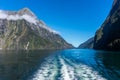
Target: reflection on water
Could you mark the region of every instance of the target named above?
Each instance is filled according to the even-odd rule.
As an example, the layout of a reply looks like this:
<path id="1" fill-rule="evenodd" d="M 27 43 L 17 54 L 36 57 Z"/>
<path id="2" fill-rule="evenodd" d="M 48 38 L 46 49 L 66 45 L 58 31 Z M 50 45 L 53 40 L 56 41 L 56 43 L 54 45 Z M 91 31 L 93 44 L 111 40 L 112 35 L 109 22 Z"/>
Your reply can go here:
<path id="1" fill-rule="evenodd" d="M 71 50 L 50 51 L 42 51 L 38 50 L 30 51 L 1 51 L 0 54 L 0 80 L 120 80 L 120 53 L 118 52 L 113 52 L 99 51 L 89 50 L 75 49 L 73 49 Z"/>
<path id="2" fill-rule="evenodd" d="M 97 52 L 96 55 L 96 63 L 97 61 L 99 71 L 102 72 L 103 75 L 109 79 L 107 80 L 120 80 L 120 52 L 105 52 L 101 51 L 103 52 Z"/>
<path id="3" fill-rule="evenodd" d="M 24 51 L 20 50 L 22 51 L 0 51 L 0 80 L 25 80 L 25 78 L 31 74 L 33 73 L 31 72 L 37 69 L 37 65 L 38 65 L 42 62 L 44 58 L 50 55 L 52 51 L 38 51 L 40 50 L 32 51 Z"/>

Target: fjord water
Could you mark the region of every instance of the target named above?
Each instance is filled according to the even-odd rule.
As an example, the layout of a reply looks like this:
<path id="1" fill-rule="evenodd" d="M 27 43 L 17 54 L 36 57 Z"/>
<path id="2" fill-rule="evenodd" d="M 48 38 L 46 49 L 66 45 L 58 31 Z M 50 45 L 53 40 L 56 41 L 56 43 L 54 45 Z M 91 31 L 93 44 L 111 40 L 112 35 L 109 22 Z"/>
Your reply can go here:
<path id="1" fill-rule="evenodd" d="M 70 50 L 66 50 L 46 51 L 41 50 L 25 51 L 21 50 L 17 51 L 0 51 L 0 80 L 120 80 L 120 53 L 118 52 L 114 52 L 98 51 L 86 49 L 72 49 Z"/>

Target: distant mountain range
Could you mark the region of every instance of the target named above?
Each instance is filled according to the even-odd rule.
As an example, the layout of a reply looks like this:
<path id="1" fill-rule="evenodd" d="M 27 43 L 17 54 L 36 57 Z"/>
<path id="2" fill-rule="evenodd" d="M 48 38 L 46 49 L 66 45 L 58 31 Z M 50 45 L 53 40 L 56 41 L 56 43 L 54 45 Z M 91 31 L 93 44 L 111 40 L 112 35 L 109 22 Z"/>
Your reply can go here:
<path id="1" fill-rule="evenodd" d="M 24 9 L 17 11 L 8 11 L 0 10 L 0 48 L 3 49 L 64 49 L 73 48 L 73 46 L 65 41 L 58 33 L 50 28 L 42 21 L 37 18 L 37 16 L 27 8 L 24 8 Z"/>
<path id="2" fill-rule="evenodd" d="M 83 49 L 92 49 L 93 48 L 94 38 L 93 36 L 92 38 L 88 39 L 88 40 L 81 44 L 80 44 L 78 48 Z"/>

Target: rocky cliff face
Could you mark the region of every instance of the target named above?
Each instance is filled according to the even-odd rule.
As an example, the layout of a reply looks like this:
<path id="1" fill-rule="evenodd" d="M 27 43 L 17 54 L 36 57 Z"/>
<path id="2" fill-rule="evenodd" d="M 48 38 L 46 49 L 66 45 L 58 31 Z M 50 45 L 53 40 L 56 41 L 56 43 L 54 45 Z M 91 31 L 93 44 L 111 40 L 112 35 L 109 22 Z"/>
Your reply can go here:
<path id="1" fill-rule="evenodd" d="M 37 18 L 29 9 L 25 8 L 17 12 L 15 11 L 4 11 L 0 10 L 0 48 L 3 49 L 61 49 L 72 48 L 73 46 L 65 41 L 57 32 L 51 29 L 42 21 L 37 19 Z"/>
<path id="2" fill-rule="evenodd" d="M 92 49 L 93 48 L 94 38 L 93 37 L 89 39 L 88 40 L 81 44 L 80 45 L 78 48 L 83 49 Z"/>
<path id="3" fill-rule="evenodd" d="M 114 2 L 111 10 L 107 18 L 101 27 L 96 33 L 94 41 L 94 49 L 109 50 L 120 50 L 120 0 L 114 0 Z"/>

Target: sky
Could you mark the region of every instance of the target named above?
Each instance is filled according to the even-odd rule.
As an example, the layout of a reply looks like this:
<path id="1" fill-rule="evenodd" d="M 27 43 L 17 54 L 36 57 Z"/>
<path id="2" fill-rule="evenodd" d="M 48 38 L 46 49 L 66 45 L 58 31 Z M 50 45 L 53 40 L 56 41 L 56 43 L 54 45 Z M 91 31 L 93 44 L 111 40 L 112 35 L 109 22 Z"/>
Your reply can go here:
<path id="1" fill-rule="evenodd" d="M 30 9 L 39 19 L 44 21 L 49 27 L 55 30 L 68 42 L 72 44 L 76 47 L 80 45 L 80 44 L 84 42 L 88 39 L 94 36 L 94 35 L 96 31 L 102 24 L 108 15 L 112 6 L 113 0 L 0 0 L 0 10 L 12 10 L 17 11 L 21 9 L 26 7 Z"/>

